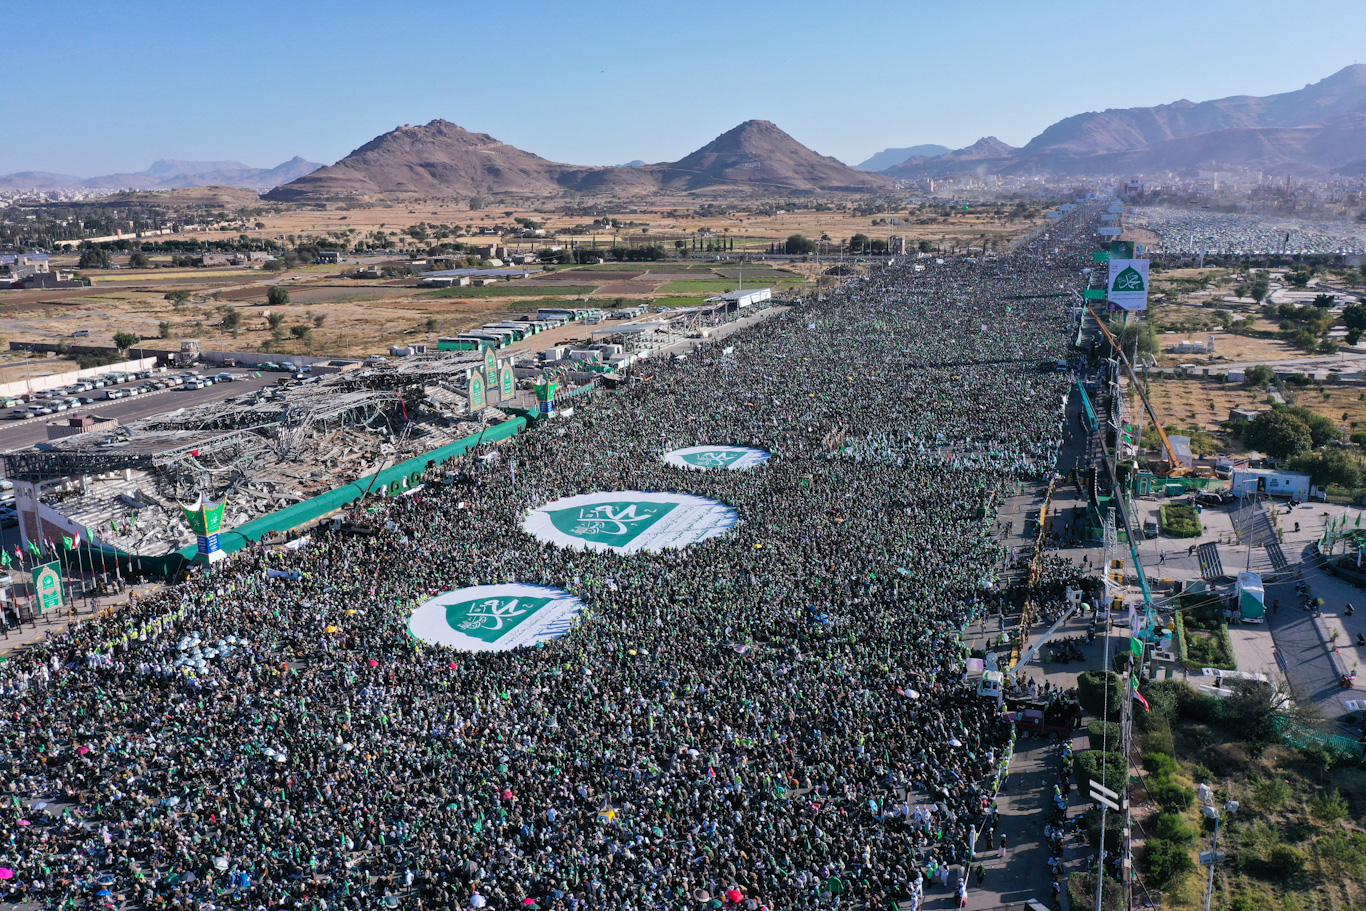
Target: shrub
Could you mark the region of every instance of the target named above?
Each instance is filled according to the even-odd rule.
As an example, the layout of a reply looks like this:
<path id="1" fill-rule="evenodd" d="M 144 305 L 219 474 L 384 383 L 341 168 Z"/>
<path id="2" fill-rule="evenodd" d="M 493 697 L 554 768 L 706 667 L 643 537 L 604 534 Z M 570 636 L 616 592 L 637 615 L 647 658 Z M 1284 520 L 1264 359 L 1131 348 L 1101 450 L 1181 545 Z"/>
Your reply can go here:
<path id="1" fill-rule="evenodd" d="M 1090 783 L 1093 779 L 1111 790 L 1120 791 L 1127 781 L 1127 764 L 1123 755 L 1118 753 L 1087 750 L 1074 754 L 1073 767 L 1074 781 L 1082 792 L 1089 792 Z"/>
<path id="2" fill-rule="evenodd" d="M 1194 801 L 1194 790 L 1171 781 L 1166 781 L 1149 787 L 1149 792 L 1152 798 L 1165 810 L 1172 812 L 1178 812 L 1188 809 Z"/>
<path id="3" fill-rule="evenodd" d="M 1285 880 L 1292 879 L 1304 871 L 1306 858 L 1303 852 L 1292 846 L 1283 844 L 1272 847 L 1266 857 L 1265 864 L 1268 870 L 1273 876 Z"/>
<path id="4" fill-rule="evenodd" d="M 1191 770 L 1192 776 L 1197 783 L 1207 783 L 1214 780 L 1217 776 L 1207 765 L 1197 763 Z"/>
<path id="5" fill-rule="evenodd" d="M 1121 711 L 1124 689 L 1116 673 L 1097 670 L 1087 670 L 1078 677 L 1078 702 L 1082 708 L 1091 714 L 1111 721 L 1118 720 Z"/>
<path id="6" fill-rule="evenodd" d="M 1165 504 L 1158 509 L 1163 532 L 1173 537 L 1188 538 L 1199 537 L 1203 532 L 1199 516 L 1194 507 L 1182 504 Z"/>
<path id="7" fill-rule="evenodd" d="M 1122 736 L 1122 730 L 1120 724 L 1097 719 L 1088 722 L 1087 728 L 1090 748 L 1094 750 L 1108 749 L 1113 750 L 1120 747 Z"/>
<path id="8" fill-rule="evenodd" d="M 1123 819 L 1122 814 L 1112 812 L 1106 815 L 1106 836 L 1105 849 L 1108 854 L 1117 853 L 1122 846 L 1123 832 Z M 1088 842 L 1093 848 L 1098 846 L 1100 838 L 1101 811 L 1093 806 L 1085 815 L 1085 823 Z"/>
<path id="9" fill-rule="evenodd" d="M 1070 908 L 1094 908 L 1097 881 L 1095 873 L 1072 873 L 1066 881 Z M 1102 911 L 1122 911 L 1124 904 L 1124 886 L 1107 875 L 1102 891 Z"/>
<path id="10" fill-rule="evenodd" d="M 1145 752 L 1165 753 L 1169 755 L 1174 754 L 1174 742 L 1168 717 L 1157 704 L 1153 703 L 1152 697 L 1145 693 L 1152 708 L 1145 712 L 1136 706 L 1134 720 L 1136 728 L 1143 735 L 1141 740 Z"/>
<path id="11" fill-rule="evenodd" d="M 1274 810 L 1280 808 L 1289 799 L 1291 791 L 1289 786 L 1283 779 L 1277 778 L 1259 780 L 1253 788 L 1253 800 L 1263 810 Z"/>
<path id="12" fill-rule="evenodd" d="M 1142 762 L 1144 769 L 1156 778 L 1168 778 L 1175 775 L 1179 771 L 1180 765 L 1172 756 L 1157 752 L 1145 752 L 1142 756 Z"/>
<path id="13" fill-rule="evenodd" d="M 1348 818 L 1350 814 L 1350 809 L 1346 801 L 1337 790 L 1330 793 L 1315 794 L 1309 801 L 1309 807 L 1312 814 L 1321 821 L 1330 822 Z"/>
<path id="14" fill-rule="evenodd" d="M 1187 845 L 1195 840 L 1197 833 L 1178 813 L 1163 812 L 1157 816 L 1152 828 L 1154 837 L 1177 844 Z"/>
<path id="15" fill-rule="evenodd" d="M 1185 847 L 1167 840 L 1155 838 L 1147 841 L 1144 847 L 1143 860 L 1148 873 L 1155 885 L 1165 889 L 1176 883 L 1186 874 L 1194 869 L 1194 863 Z"/>

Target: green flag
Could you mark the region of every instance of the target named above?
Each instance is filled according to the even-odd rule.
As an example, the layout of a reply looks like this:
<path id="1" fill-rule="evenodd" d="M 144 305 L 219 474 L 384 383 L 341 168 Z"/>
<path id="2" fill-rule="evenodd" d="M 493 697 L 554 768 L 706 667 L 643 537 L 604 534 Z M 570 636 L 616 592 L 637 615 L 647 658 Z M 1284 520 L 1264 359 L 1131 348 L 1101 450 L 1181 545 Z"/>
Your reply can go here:
<path id="1" fill-rule="evenodd" d="M 34 556 L 40 556 L 40 551 L 37 545 L 33 540 L 29 540 L 27 543 L 28 548 Z"/>
<path id="2" fill-rule="evenodd" d="M 63 536 L 63 542 L 66 550 L 71 550 L 74 545 L 73 539 L 68 536 Z"/>
<path id="3" fill-rule="evenodd" d="M 0 566 L 7 567 L 11 566 L 12 560 L 7 550 L 0 550 Z"/>

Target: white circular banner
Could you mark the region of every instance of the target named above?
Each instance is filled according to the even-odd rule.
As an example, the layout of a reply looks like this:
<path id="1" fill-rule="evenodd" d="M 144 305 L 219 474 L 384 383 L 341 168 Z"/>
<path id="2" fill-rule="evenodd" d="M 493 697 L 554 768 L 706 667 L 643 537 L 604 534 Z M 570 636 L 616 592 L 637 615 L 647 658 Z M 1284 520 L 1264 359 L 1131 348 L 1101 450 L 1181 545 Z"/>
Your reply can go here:
<path id="1" fill-rule="evenodd" d="M 533 510 L 523 522 L 524 529 L 538 539 L 564 546 L 629 553 L 679 548 L 723 534 L 740 522 L 734 509 L 715 500 L 686 494 L 632 491 L 614 491 L 572 496 L 555 501 Z"/>
<path id="2" fill-rule="evenodd" d="M 678 449 L 665 454 L 664 462 L 681 468 L 703 470 L 719 469 L 726 470 L 741 470 L 760 466 L 770 458 L 770 454 L 762 450 L 746 447 L 714 445 L 706 445 Z"/>
<path id="3" fill-rule="evenodd" d="M 416 608 L 409 619 L 409 630 L 417 639 L 467 651 L 504 651 L 557 638 L 569 630 L 584 603 L 567 592 L 553 588 L 521 584 L 501 584 L 470 587 L 443 593 Z"/>

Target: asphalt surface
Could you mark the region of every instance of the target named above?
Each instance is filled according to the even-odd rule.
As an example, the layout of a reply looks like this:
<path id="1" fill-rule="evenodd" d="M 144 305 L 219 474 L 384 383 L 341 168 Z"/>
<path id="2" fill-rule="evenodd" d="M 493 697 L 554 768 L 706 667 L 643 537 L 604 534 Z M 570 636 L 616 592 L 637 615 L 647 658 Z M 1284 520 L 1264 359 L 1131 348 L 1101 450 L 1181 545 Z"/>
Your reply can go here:
<path id="1" fill-rule="evenodd" d="M 226 383 L 217 383 L 202 390 L 185 390 L 181 387 L 119 400 L 101 401 L 39 418 L 8 420 L 0 414 L 0 452 L 26 448 L 47 440 L 46 425 L 51 422 L 61 421 L 72 415 L 89 414 L 113 418 L 122 423 L 194 405 L 216 402 L 276 383 L 290 374 L 280 372 L 262 373 L 259 379 L 239 371 L 227 371 L 246 378 Z M 129 388 L 139 384 L 129 383 L 114 388 Z M 212 376 L 220 371 L 207 372 Z"/>

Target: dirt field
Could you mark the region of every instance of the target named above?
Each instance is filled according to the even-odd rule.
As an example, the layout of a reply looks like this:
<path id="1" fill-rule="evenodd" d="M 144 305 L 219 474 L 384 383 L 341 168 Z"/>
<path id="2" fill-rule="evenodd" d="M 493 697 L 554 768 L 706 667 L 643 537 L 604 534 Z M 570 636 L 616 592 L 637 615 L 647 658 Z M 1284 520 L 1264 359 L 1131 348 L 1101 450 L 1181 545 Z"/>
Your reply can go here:
<path id="1" fill-rule="evenodd" d="M 452 289 L 448 296 L 431 295 L 411 282 L 354 280 L 345 276 L 351 266 L 302 266 L 278 275 L 245 267 L 171 268 L 169 255 L 154 254 L 152 270 L 92 270 L 93 288 L 0 293 L 0 341 L 59 341 L 78 328 L 91 330 L 88 345 L 111 344 L 115 333 L 131 332 L 158 345 L 173 346 L 182 338 L 198 338 L 203 348 L 358 356 L 386 352 L 391 344 L 437 338 L 564 299 L 651 301 L 672 307 L 695 303 L 704 296 L 743 287 L 771 286 L 778 290 L 814 286 L 815 277 L 837 260 L 827 253 L 820 262 L 738 265 L 718 262 L 699 250 L 689 259 L 652 264 L 607 263 L 600 266 L 560 267 L 553 273 L 490 288 Z M 293 245 L 328 238 L 353 244 L 380 230 L 392 245 L 423 249 L 449 229 L 448 239 L 465 243 L 500 243 L 499 237 L 468 236 L 482 226 L 512 225 L 517 217 L 535 219 L 552 233 L 590 224 L 605 212 L 626 225 L 593 234 L 501 241 L 514 250 L 528 250 L 552 243 L 661 243 L 672 251 L 675 240 L 734 244 L 734 252 L 762 252 L 794 233 L 839 242 L 857 233 L 884 240 L 890 235 L 945 245 L 1005 245 L 1041 221 L 979 213 L 942 215 L 926 209 L 911 217 L 894 213 L 854 214 L 845 202 L 828 211 L 754 214 L 742 210 L 694 218 L 699 200 L 680 196 L 566 214 L 495 203 L 491 208 L 471 211 L 465 203 L 428 203 L 374 208 L 286 209 L 267 204 L 245 216 L 240 232 Z M 284 320 L 272 331 L 266 297 L 271 285 L 287 287 L 291 303 L 277 310 Z M 420 224 L 434 235 L 422 243 L 399 232 Z M 191 301 L 177 307 L 164 298 L 169 291 L 190 291 Z M 223 232 L 177 235 L 178 240 L 222 238 Z M 76 256 L 54 257 L 56 268 L 75 268 Z M 230 310 L 241 323 L 233 330 L 222 325 Z M 927 223 L 887 225 L 886 219 Z"/>
<path id="2" fill-rule="evenodd" d="M 1264 410 L 1270 406 L 1263 391 L 1237 384 L 1198 379 L 1155 379 L 1149 379 L 1148 392 L 1151 403 L 1166 427 L 1192 428 L 1213 433 L 1221 431 L 1220 423 L 1229 420 L 1230 409 L 1242 407 Z M 1322 386 L 1288 387 L 1294 398 L 1293 404 L 1303 406 L 1346 427 L 1349 433 L 1366 427 L 1366 388 L 1326 384 Z"/>

